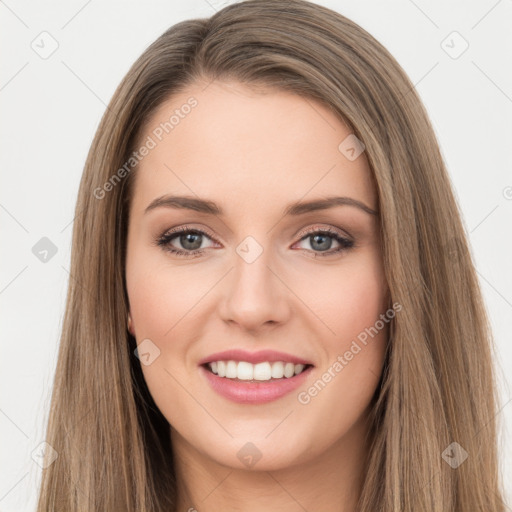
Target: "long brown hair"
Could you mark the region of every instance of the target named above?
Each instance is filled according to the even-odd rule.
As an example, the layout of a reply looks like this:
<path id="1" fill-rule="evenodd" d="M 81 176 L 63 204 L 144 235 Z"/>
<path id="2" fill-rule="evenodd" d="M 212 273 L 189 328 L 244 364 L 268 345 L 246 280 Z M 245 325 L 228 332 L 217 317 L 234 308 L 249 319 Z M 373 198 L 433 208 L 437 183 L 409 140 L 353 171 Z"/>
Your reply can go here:
<path id="1" fill-rule="evenodd" d="M 325 7 L 300 0 L 251 0 L 229 5 L 211 17 L 180 22 L 165 32 L 141 55 L 123 79 L 110 102 L 92 143 L 80 184 L 74 224 L 69 287 L 46 439 L 59 456 L 43 473 L 38 511 L 169 511 L 176 507 L 176 481 L 168 424 L 149 394 L 134 350 L 137 344 L 126 328 L 128 305 L 124 272 L 128 212 L 137 165 L 131 162 L 144 126 L 161 103 L 194 82 L 231 79 L 253 86 L 274 87 L 319 101 L 334 111 L 363 143 L 378 193 L 384 266 L 392 300 L 402 304 L 402 312 L 394 317 L 383 374 L 372 406 L 370 452 L 359 507 L 360 511 L 504 512 L 497 460 L 497 391 L 492 360 L 493 340 L 461 217 L 431 124 L 411 81 L 388 51 L 357 24 Z M 456 456 L 462 461 L 464 453 L 469 456 L 456 467 L 448 462 Z"/>

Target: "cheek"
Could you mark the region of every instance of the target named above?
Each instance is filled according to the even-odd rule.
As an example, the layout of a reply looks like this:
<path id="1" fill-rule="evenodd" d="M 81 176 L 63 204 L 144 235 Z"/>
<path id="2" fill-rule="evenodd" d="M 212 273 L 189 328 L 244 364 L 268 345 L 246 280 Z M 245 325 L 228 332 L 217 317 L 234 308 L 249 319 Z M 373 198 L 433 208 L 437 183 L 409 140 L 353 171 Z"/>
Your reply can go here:
<path id="1" fill-rule="evenodd" d="M 387 310 L 386 297 L 386 290 L 380 281 L 380 276 L 377 277 L 371 274 L 354 276 L 346 280 L 338 292 L 334 292 L 329 296 L 336 298 L 329 303 L 328 317 L 331 321 L 333 330 L 336 334 L 333 338 L 333 342 L 339 347 L 344 345 L 348 340 L 358 337 L 364 338 L 364 333 L 377 322 L 379 316 Z"/>
<path id="2" fill-rule="evenodd" d="M 145 343 L 150 347 L 151 363 L 146 365 L 141 357 L 140 362 L 145 381 L 151 395 L 157 406 L 169 422 L 177 420 L 171 413 L 175 411 L 185 411 L 190 406 L 188 394 L 183 392 L 182 384 L 186 382 L 189 369 L 184 365 L 191 333 L 187 334 L 193 314 L 193 305 L 198 299 L 198 291 L 194 292 L 195 285 L 185 278 L 179 268 L 170 269 L 163 258 L 155 258 L 155 251 L 133 250 L 130 259 L 127 263 L 126 275 L 131 314 L 135 330 L 137 344 Z"/>
<path id="3" fill-rule="evenodd" d="M 134 323 L 137 339 L 147 338 L 163 340 L 172 336 L 175 325 L 183 326 L 187 323 L 180 320 L 186 316 L 188 320 L 194 306 L 205 292 L 203 289 L 209 281 L 202 281 L 200 277 L 186 272 L 179 266 L 172 267 L 167 265 L 164 257 L 154 249 L 150 251 L 134 251 L 131 255 L 131 259 L 127 263 L 127 288 L 131 313 Z"/>
<path id="4" fill-rule="evenodd" d="M 145 343 L 158 355 L 151 364 L 145 366 L 141 358 L 141 367 L 148 387 L 155 401 L 161 410 L 182 410 L 186 403 L 181 403 L 185 397 L 179 383 L 187 382 L 195 368 L 189 354 L 202 324 L 198 317 L 201 313 L 200 300 L 212 286 L 211 277 L 200 275 L 201 272 L 184 271 L 183 267 L 169 265 L 165 258 L 154 249 L 134 248 L 127 263 L 126 274 L 128 294 L 137 343 Z"/>
<path id="5" fill-rule="evenodd" d="M 355 336 L 339 342 L 337 349 L 332 350 L 328 361 L 319 371 L 309 388 L 301 389 L 298 398 L 303 407 L 303 414 L 312 419 L 314 424 L 319 420 L 330 418 L 322 424 L 322 430 L 327 439 L 334 439 L 339 436 L 341 432 L 345 433 L 363 417 L 376 391 L 381 375 L 386 352 L 388 327 L 387 325 L 367 336 L 363 341 Z"/>
<path id="6" fill-rule="evenodd" d="M 323 289 L 322 313 L 318 315 L 329 328 L 330 334 L 321 324 L 317 330 L 325 333 L 322 338 L 325 357 L 311 386 L 300 390 L 299 401 L 304 408 L 304 413 L 315 423 L 314 418 L 331 418 L 322 427 L 324 434 L 329 439 L 350 428 L 364 412 L 370 402 L 380 378 L 388 340 L 389 326 L 394 315 L 393 310 L 388 310 L 387 286 L 377 253 L 351 266 L 345 266 L 334 279 L 326 281 L 328 285 Z M 320 294 L 317 287 L 318 305 L 320 306 Z"/>
<path id="7" fill-rule="evenodd" d="M 334 352 L 343 350 L 346 344 L 350 345 L 350 340 L 368 328 L 374 325 L 379 316 L 388 309 L 388 289 L 381 261 L 380 254 L 377 250 L 368 250 L 349 257 L 337 266 L 319 268 L 315 273 L 304 272 L 296 287 L 297 294 L 305 298 L 308 305 L 315 314 L 317 318 L 315 330 L 322 334 L 326 351 Z"/>

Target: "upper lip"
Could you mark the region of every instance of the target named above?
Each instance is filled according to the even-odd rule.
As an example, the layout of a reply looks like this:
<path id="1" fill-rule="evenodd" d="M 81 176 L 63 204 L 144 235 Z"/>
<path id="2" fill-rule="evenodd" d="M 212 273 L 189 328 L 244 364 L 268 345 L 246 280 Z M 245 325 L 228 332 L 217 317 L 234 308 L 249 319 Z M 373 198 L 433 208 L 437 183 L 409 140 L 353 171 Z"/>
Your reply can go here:
<path id="1" fill-rule="evenodd" d="M 250 352 L 240 349 L 232 349 L 212 354 L 200 360 L 198 365 L 201 365 L 216 361 L 226 361 L 230 360 L 239 361 L 245 361 L 254 364 L 268 361 L 269 362 L 274 362 L 278 361 L 289 362 L 296 364 L 312 365 L 312 363 L 300 357 L 287 353 L 271 350 L 262 350 L 255 352 Z"/>

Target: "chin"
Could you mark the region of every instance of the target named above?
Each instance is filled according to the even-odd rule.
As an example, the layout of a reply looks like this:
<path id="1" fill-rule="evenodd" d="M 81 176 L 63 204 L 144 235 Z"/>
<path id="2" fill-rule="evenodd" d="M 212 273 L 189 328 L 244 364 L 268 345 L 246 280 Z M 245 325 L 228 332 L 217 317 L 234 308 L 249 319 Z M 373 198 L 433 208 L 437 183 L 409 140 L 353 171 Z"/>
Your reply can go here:
<path id="1" fill-rule="evenodd" d="M 262 439 L 250 440 L 250 436 L 242 439 L 240 438 L 234 438 L 228 443 L 216 443 L 214 451 L 210 445 L 205 452 L 205 455 L 217 463 L 230 468 L 239 470 L 246 469 L 249 471 L 274 471 L 288 468 L 307 461 L 311 456 L 303 452 L 297 451 L 297 443 L 292 441 L 284 445 L 279 438 L 279 440 Z"/>

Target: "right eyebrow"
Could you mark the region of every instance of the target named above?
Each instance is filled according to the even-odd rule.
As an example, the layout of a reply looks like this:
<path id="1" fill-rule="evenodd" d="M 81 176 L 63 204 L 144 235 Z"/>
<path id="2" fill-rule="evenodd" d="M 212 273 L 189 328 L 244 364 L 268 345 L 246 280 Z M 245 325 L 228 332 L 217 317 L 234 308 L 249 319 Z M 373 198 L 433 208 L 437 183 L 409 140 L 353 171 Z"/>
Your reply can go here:
<path id="1" fill-rule="evenodd" d="M 195 198 L 190 196 L 184 196 L 164 195 L 153 200 L 146 208 L 144 212 L 145 214 L 154 209 L 160 207 L 164 207 L 182 209 L 188 209 L 208 214 L 217 215 L 223 215 L 223 211 L 215 202 L 207 200 Z"/>

